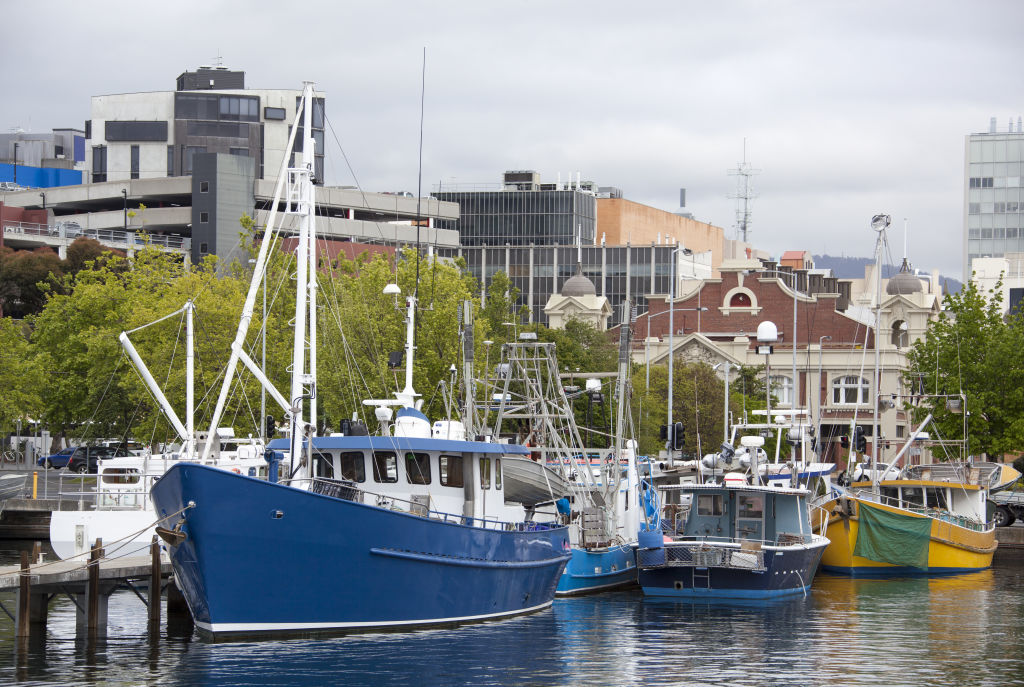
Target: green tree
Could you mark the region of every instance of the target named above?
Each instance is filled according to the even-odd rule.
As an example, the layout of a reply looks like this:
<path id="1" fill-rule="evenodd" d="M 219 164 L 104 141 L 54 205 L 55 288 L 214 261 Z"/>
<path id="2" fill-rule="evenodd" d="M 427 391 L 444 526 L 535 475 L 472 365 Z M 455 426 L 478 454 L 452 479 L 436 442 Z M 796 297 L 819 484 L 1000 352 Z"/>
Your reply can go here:
<path id="1" fill-rule="evenodd" d="M 1019 452 L 1024 446 L 1024 319 L 1019 312 L 1005 319 L 1002 313 L 1001 283 L 985 295 L 971 281 L 959 292 L 945 296 L 943 309 L 937 320 L 930 323 L 924 338 L 915 341 L 907 353 L 908 369 L 904 379 L 909 389 L 931 395 L 964 394 L 968 413 L 969 455 L 998 455 L 1009 452 Z M 923 396 L 917 404 L 912 406 L 914 423 L 920 423 L 928 412 L 933 413 L 935 429 L 946 439 L 960 439 L 963 433 L 963 416 L 946 407 L 945 398 Z"/>
<path id="2" fill-rule="evenodd" d="M 516 305 L 520 292 L 512 283 L 506 272 L 498 271 L 492 277 L 486 293 L 486 302 L 480 309 L 478 318 L 484 325 L 484 337 L 497 343 L 510 341 L 514 339 L 516 326 L 527 318 L 529 314 L 529 308 L 525 305 L 517 307 Z"/>
<path id="3" fill-rule="evenodd" d="M 8 318 L 2 318 L 0 322 L 0 385 L 5 391 L 0 397 L 0 428 L 7 430 L 13 429 L 16 419 L 38 418 L 42 407 L 40 392 L 44 385 L 44 380 L 35 357 L 31 354 L 29 341 L 26 335 L 27 326 Z"/>
<path id="4" fill-rule="evenodd" d="M 15 251 L 5 247 L 0 249 L 0 307 L 5 316 L 19 318 L 38 312 L 45 306 L 47 290 L 58 281 L 63 272 L 61 260 L 53 250 L 44 247 L 31 251 Z"/>

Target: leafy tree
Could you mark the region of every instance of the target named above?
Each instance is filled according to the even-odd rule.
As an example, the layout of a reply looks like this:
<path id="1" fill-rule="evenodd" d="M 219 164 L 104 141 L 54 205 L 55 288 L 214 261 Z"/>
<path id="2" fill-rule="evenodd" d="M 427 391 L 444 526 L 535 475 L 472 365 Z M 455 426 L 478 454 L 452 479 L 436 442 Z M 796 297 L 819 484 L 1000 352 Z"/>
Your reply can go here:
<path id="1" fill-rule="evenodd" d="M 683 453 L 695 456 L 716 451 L 725 436 L 723 404 L 724 394 L 724 381 L 718 377 L 712 367 L 704 363 L 683 363 L 676 361 L 673 372 L 673 422 L 682 422 L 685 430 Z M 668 375 L 667 364 L 650 368 L 650 387 L 646 386 L 646 373 L 634 373 L 633 384 L 636 390 L 632 409 L 639 436 L 640 452 L 655 456 L 665 443 L 659 439 L 660 427 L 667 423 Z M 730 385 L 730 413 L 734 422 L 742 420 L 744 412 L 765 408 L 763 368 L 743 367 L 737 373 L 734 369 Z M 774 452 L 774 444 L 766 439 L 765 451 Z"/>
<path id="2" fill-rule="evenodd" d="M 997 455 L 1009 452 L 1019 452 L 1024 444 L 1024 317 L 1018 313 L 1004 319 L 999 284 L 985 295 L 972 281 L 959 292 L 945 297 L 943 310 L 938 319 L 930 323 L 926 335 L 911 346 L 907 355 L 909 366 L 904 378 L 909 389 L 931 395 L 964 394 L 968 413 L 968 453 Z M 945 398 L 925 395 L 912 407 L 914 424 L 922 421 L 926 413 L 931 412 L 939 434 L 948 439 L 960 439 L 963 433 L 963 416 L 946 407 Z"/>
<path id="3" fill-rule="evenodd" d="M 47 289 L 63 274 L 61 261 L 54 251 L 45 247 L 30 251 L 16 251 L 6 248 L 0 249 L 0 306 L 5 316 L 20 318 L 39 311 L 45 305 Z"/>
<path id="4" fill-rule="evenodd" d="M 514 337 L 514 326 L 510 328 L 508 323 L 520 323 L 529 316 L 529 309 L 526 305 L 516 307 L 520 291 L 514 286 L 506 273 L 498 270 L 493 276 L 487 289 L 486 302 L 481 308 L 478 319 L 484 324 L 484 332 L 485 338 L 498 342 L 504 342 L 511 341 Z"/>
<path id="5" fill-rule="evenodd" d="M 0 385 L 5 391 L 0 397 L 0 428 L 13 429 L 16 419 L 38 418 L 42 406 L 40 392 L 45 383 L 35 357 L 31 354 L 26 329 L 21 323 L 4 317 L 0 322 Z"/>

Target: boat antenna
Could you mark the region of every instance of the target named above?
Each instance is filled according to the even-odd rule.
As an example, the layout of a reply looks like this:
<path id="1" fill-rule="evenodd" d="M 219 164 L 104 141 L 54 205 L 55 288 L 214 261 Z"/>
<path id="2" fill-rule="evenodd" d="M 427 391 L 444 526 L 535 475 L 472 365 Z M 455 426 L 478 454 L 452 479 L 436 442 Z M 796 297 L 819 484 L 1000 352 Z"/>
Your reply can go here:
<path id="1" fill-rule="evenodd" d="M 424 125 L 425 93 L 425 71 L 426 47 L 424 46 L 423 51 L 421 81 L 421 106 L 419 136 L 418 165 L 417 196 L 416 225 L 416 249 L 417 253 L 416 272 L 416 280 L 414 290 L 414 296 L 418 298 L 418 294 L 420 270 L 420 238 L 421 216 L 422 190 L 423 133 Z"/>

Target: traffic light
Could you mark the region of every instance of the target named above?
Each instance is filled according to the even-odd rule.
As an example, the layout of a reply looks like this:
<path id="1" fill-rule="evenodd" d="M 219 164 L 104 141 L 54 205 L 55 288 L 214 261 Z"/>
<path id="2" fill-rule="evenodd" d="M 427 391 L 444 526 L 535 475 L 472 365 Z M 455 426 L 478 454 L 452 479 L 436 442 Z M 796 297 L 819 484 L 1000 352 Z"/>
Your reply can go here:
<path id="1" fill-rule="evenodd" d="M 672 442 L 674 450 L 682 450 L 685 440 L 685 429 L 682 422 L 675 422 L 672 434 Z"/>
<path id="2" fill-rule="evenodd" d="M 843 449 L 848 449 L 850 445 L 850 441 L 848 435 L 842 435 L 840 438 L 840 444 Z"/>
<path id="3" fill-rule="evenodd" d="M 669 425 L 661 425 L 659 431 L 659 440 L 668 442 L 669 437 Z"/>
<path id="4" fill-rule="evenodd" d="M 272 437 L 276 434 L 276 423 L 275 418 L 271 415 L 267 415 L 265 419 L 265 435 L 268 439 Z"/>
<path id="5" fill-rule="evenodd" d="M 864 428 L 860 426 L 856 426 L 854 435 L 855 443 L 855 449 L 861 453 L 866 453 L 866 438 L 864 434 Z"/>

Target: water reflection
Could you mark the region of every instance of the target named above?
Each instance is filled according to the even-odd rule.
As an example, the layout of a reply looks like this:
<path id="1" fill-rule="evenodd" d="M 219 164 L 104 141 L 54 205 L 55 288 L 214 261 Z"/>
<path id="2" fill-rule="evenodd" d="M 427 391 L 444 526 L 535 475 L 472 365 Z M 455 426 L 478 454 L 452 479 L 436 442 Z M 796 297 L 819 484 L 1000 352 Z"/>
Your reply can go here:
<path id="1" fill-rule="evenodd" d="M 149 642 L 145 608 L 132 592 L 116 592 L 110 603 L 110 639 L 91 648 L 75 640 L 75 608 L 65 597 L 53 599 L 46 638 L 18 649 L 11 622 L 0 623 L 1 682 L 127 685 L 144 683 L 166 685 L 411 685 L 677 685 L 681 684 L 764 685 L 1024 684 L 1024 660 L 1019 649 L 1024 638 L 1024 560 L 987 571 L 952 577 L 879 580 L 819 575 L 809 595 L 764 602 L 646 600 L 638 590 L 557 601 L 550 610 L 527 617 L 453 629 L 253 643 L 210 644 L 197 641 L 190 628 L 164 624 L 158 642 Z M 3 605 L 13 609 L 13 595 L 0 595 Z"/>

